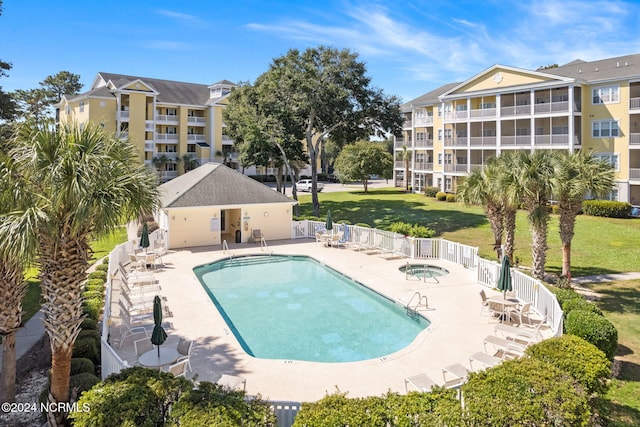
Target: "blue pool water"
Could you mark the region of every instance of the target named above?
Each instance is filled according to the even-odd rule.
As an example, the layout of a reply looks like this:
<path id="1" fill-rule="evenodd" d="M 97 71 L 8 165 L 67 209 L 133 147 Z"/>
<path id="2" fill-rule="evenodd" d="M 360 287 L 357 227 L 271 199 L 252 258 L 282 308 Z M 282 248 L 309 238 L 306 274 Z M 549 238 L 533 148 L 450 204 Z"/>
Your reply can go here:
<path id="1" fill-rule="evenodd" d="M 414 340 L 430 323 L 424 318 L 407 316 L 405 308 L 398 305 L 341 274 L 306 256 L 241 256 L 193 268 L 196 275 L 232 331 L 247 353 L 258 358 L 332 362 L 347 362 L 378 358 L 402 349 Z"/>

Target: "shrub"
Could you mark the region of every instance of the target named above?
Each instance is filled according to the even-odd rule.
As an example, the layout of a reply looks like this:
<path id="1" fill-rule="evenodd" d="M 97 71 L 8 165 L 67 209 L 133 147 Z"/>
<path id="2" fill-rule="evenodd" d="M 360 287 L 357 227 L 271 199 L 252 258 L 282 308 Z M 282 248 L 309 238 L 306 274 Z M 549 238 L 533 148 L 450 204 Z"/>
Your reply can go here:
<path id="1" fill-rule="evenodd" d="M 102 299 L 104 296 L 104 292 L 99 290 L 85 290 L 82 294 L 83 298 L 88 299 Z"/>
<path id="2" fill-rule="evenodd" d="M 95 339 L 91 337 L 86 337 L 81 339 L 77 339 L 74 345 L 72 353 L 72 358 L 86 358 L 91 360 L 95 364 L 99 364 L 98 347 Z"/>
<path id="3" fill-rule="evenodd" d="M 453 390 L 436 389 L 429 393 L 421 393 L 413 392 L 406 395 L 400 395 L 390 392 L 380 397 L 347 398 L 345 394 L 338 394 L 328 395 L 319 401 L 311 403 L 303 403 L 300 411 L 297 415 L 293 426 L 318 427 L 367 426 L 398 426 L 402 425 L 423 426 L 432 426 L 463 425 L 460 404 L 455 398 L 456 394 Z"/>
<path id="4" fill-rule="evenodd" d="M 632 206 L 629 203 L 623 202 L 604 200 L 585 200 L 582 204 L 582 210 L 586 215 L 616 218 L 628 218 L 630 215 Z"/>
<path id="5" fill-rule="evenodd" d="M 560 337 L 551 338 L 536 344 L 526 349 L 526 354 L 530 356 L 551 364 L 573 376 L 586 390 L 589 396 L 593 393 L 604 394 L 608 387 L 608 379 L 611 374 L 611 364 L 604 353 L 592 344 L 574 335 L 565 335 Z"/>
<path id="6" fill-rule="evenodd" d="M 96 330 L 81 330 L 78 335 L 78 339 L 90 338 L 94 340 L 95 341 L 97 346 L 99 346 L 100 340 L 100 333 Z"/>
<path id="7" fill-rule="evenodd" d="M 571 311 L 576 310 L 581 310 L 588 311 L 592 312 L 601 316 L 603 315 L 602 311 L 597 307 L 597 305 L 585 299 L 576 299 L 578 298 L 566 300 L 562 305 L 562 309 L 564 313 L 565 318 Z"/>
<path id="8" fill-rule="evenodd" d="M 559 214 L 560 208 L 560 206 L 558 205 L 551 205 L 551 213 L 554 214 Z"/>
<path id="9" fill-rule="evenodd" d="M 97 279 L 93 279 L 91 280 L 92 284 L 87 283 L 85 286 L 85 292 L 90 291 L 97 291 L 102 295 L 104 295 L 105 288 L 105 284 L 100 281 Z"/>
<path id="10" fill-rule="evenodd" d="M 98 321 L 103 310 L 104 302 L 102 298 L 91 298 L 89 299 L 85 299 L 82 304 L 83 308 L 83 311 L 87 316 L 95 321 Z"/>
<path id="11" fill-rule="evenodd" d="M 108 272 L 108 268 L 109 268 L 108 264 L 103 264 L 105 263 L 96 265 L 95 270 L 96 271 L 101 271 Z"/>
<path id="12" fill-rule="evenodd" d="M 85 372 L 70 377 L 69 388 L 70 392 L 76 391 L 78 396 L 90 389 L 102 381 L 94 374 Z"/>
<path id="13" fill-rule="evenodd" d="M 446 197 L 446 201 L 449 202 L 456 202 L 456 195 L 454 194 L 447 194 Z"/>
<path id="14" fill-rule="evenodd" d="M 575 290 L 566 288 L 561 288 L 550 286 L 548 289 L 554 293 L 557 299 L 560 306 L 562 306 L 565 301 L 572 299 L 585 299 L 582 295 L 576 292 Z"/>
<path id="15" fill-rule="evenodd" d="M 109 263 L 109 257 L 107 256 L 102 259 L 102 264 L 108 265 Z"/>
<path id="16" fill-rule="evenodd" d="M 88 373 L 95 374 L 95 366 L 92 360 L 85 358 L 71 358 L 71 368 L 70 375 L 73 376 L 82 373 Z"/>
<path id="17" fill-rule="evenodd" d="M 97 331 L 98 329 L 97 324 L 95 320 L 88 318 L 84 318 L 86 319 L 83 319 L 79 327 L 83 330 L 93 330 Z"/>
<path id="18" fill-rule="evenodd" d="M 441 190 L 437 187 L 435 187 L 429 186 L 424 188 L 424 193 L 426 197 L 436 197 L 437 193 Z"/>
<path id="19" fill-rule="evenodd" d="M 586 394 L 583 389 L 575 387 L 575 381 L 566 373 L 550 364 L 534 358 L 521 358 L 516 360 L 506 361 L 500 365 L 482 372 L 470 374 L 468 382 L 461 387 L 464 396 L 467 421 L 464 425 L 485 426 L 549 426 L 553 425 L 572 426 L 581 426 L 588 425 L 591 413 Z"/>
<path id="20" fill-rule="evenodd" d="M 91 279 L 88 279 L 86 283 L 85 287 L 92 286 L 99 286 L 97 285 L 104 287 L 106 282 L 106 281 L 103 280 L 99 278 L 95 278 Z"/>
<path id="21" fill-rule="evenodd" d="M 100 279 L 104 282 L 108 281 L 107 280 L 107 273 L 104 271 L 96 271 L 89 273 L 88 278 L 89 279 Z"/>
<path id="22" fill-rule="evenodd" d="M 604 352 L 608 359 L 612 360 L 616 353 L 618 336 L 615 326 L 607 319 L 593 312 L 582 310 L 573 310 L 567 316 L 565 324 L 566 332 L 582 338 L 594 345 L 599 349 Z"/>
<path id="23" fill-rule="evenodd" d="M 406 223 L 402 222 L 396 222 L 391 224 L 390 231 L 406 236 L 410 235 L 412 227 L 411 224 Z"/>
<path id="24" fill-rule="evenodd" d="M 438 192 L 435 197 L 437 201 L 446 201 L 447 194 L 443 192 Z"/>
<path id="25" fill-rule="evenodd" d="M 356 223 L 355 225 L 361 227 L 366 228 L 370 228 L 372 227 L 368 224 L 364 223 Z"/>

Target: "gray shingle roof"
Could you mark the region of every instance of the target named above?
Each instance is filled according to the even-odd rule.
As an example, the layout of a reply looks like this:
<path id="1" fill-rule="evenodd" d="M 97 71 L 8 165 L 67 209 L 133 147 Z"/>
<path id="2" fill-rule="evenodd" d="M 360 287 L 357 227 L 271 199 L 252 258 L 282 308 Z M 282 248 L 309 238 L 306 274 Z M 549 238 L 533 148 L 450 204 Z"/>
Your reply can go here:
<path id="1" fill-rule="evenodd" d="M 579 60 L 573 61 L 567 64 L 554 68 L 542 70 L 544 73 L 573 78 L 589 82 L 593 81 L 615 79 L 627 79 L 640 76 L 640 54 L 628 55 L 587 62 Z"/>
<path id="2" fill-rule="evenodd" d="M 412 106 L 419 105 L 425 105 L 439 103 L 439 96 L 460 84 L 460 81 L 455 83 L 449 83 L 442 86 L 418 97 L 406 103 L 401 106 L 402 111 L 411 111 Z"/>
<path id="3" fill-rule="evenodd" d="M 284 203 L 293 204 L 297 202 L 278 192 L 224 165 L 216 163 L 207 163 L 160 186 L 161 202 L 161 208 L 216 206 L 225 206 L 272 203 Z"/>

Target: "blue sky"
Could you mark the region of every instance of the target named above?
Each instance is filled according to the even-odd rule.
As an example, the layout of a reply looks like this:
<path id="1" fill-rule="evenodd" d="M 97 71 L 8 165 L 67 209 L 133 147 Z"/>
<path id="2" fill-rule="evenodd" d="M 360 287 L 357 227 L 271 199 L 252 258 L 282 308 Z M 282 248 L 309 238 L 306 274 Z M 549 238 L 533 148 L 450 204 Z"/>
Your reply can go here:
<path id="1" fill-rule="evenodd" d="M 323 45 L 349 49 L 358 53 L 365 63 L 373 85 L 407 101 L 446 83 L 466 79 L 497 63 L 531 69 L 554 63 L 563 64 L 575 59 L 592 60 L 640 52 L 640 1 L 515 0 L 455 1 L 422 0 L 398 1 L 315 0 L 269 1 L 254 0 L 218 1 L 111 0 L 104 2 L 88 0 L 4 0 L 0 26 L 0 59 L 14 64 L 9 77 L 0 79 L 4 91 L 35 88 L 47 76 L 65 70 L 80 74 L 85 91 L 99 71 L 209 84 L 223 79 L 252 82 L 267 69 L 272 59 L 285 54 L 291 48 L 303 49 Z"/>

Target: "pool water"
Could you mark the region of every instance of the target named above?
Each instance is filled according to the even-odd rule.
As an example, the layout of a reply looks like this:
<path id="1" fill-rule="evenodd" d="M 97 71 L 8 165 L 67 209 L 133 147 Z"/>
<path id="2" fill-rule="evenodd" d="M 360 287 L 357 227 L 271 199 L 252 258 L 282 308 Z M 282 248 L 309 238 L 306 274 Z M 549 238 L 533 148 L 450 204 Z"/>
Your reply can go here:
<path id="1" fill-rule="evenodd" d="M 257 358 L 329 362 L 348 362 L 379 358 L 402 349 L 412 342 L 430 324 L 425 318 L 408 316 L 405 308 L 374 292 L 344 275 L 307 256 L 272 256 L 237 257 L 194 268 L 195 273 L 229 327 L 247 353 Z"/>

